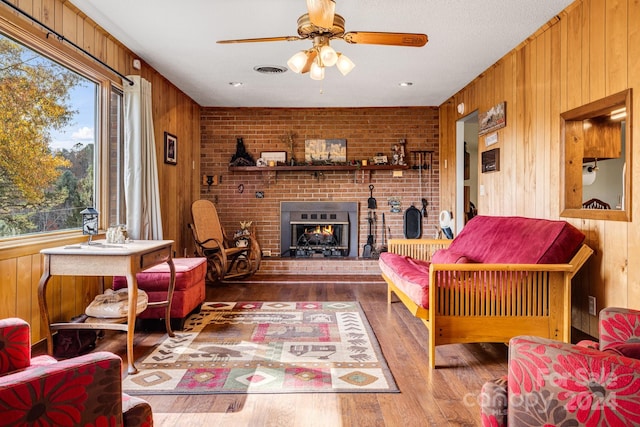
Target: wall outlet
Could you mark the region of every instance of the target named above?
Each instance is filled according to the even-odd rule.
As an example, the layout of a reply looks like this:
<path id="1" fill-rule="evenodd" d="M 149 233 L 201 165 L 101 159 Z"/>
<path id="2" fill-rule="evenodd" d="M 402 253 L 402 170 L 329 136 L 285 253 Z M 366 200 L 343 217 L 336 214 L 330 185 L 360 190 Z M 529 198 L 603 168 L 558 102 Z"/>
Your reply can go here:
<path id="1" fill-rule="evenodd" d="M 589 313 L 589 315 L 596 316 L 597 314 L 596 297 L 592 296 L 589 296 L 588 299 L 589 305 L 588 309 Z"/>

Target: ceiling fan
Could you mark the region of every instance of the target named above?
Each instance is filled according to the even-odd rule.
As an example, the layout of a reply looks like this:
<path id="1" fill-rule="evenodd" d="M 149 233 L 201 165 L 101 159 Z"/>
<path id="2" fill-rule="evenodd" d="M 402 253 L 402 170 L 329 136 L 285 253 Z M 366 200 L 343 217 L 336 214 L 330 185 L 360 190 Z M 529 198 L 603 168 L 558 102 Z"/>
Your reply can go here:
<path id="1" fill-rule="evenodd" d="M 290 69 L 297 73 L 304 73 L 309 72 L 312 79 L 323 80 L 325 66 L 329 67 L 335 65 L 343 75 L 347 75 L 356 65 L 344 55 L 334 50 L 330 45 L 330 40 L 340 39 L 350 44 L 369 44 L 395 46 L 420 47 L 424 46 L 428 40 L 427 35 L 415 33 L 375 32 L 365 31 L 345 32 L 345 19 L 340 15 L 335 13 L 335 0 L 306 0 L 308 12 L 297 19 L 297 27 L 298 36 L 287 36 L 226 40 L 217 41 L 222 44 L 282 41 L 295 41 L 311 39 L 314 46 L 310 49 L 301 51 L 292 56 L 287 62 Z"/>

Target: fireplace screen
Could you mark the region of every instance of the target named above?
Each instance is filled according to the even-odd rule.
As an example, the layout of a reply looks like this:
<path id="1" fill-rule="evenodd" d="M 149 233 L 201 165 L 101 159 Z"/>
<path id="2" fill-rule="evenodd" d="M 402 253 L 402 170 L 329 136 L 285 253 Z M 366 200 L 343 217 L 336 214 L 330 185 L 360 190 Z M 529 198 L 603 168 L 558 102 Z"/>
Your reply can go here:
<path id="1" fill-rule="evenodd" d="M 349 216 L 347 212 L 299 212 L 293 211 L 290 215 L 291 239 L 290 252 L 297 257 L 322 256 L 347 256 L 349 251 Z"/>
<path id="2" fill-rule="evenodd" d="M 282 256 L 299 257 L 324 257 L 329 258 L 358 257 L 358 202 L 344 201 L 282 201 L 280 209 L 280 245 Z"/>

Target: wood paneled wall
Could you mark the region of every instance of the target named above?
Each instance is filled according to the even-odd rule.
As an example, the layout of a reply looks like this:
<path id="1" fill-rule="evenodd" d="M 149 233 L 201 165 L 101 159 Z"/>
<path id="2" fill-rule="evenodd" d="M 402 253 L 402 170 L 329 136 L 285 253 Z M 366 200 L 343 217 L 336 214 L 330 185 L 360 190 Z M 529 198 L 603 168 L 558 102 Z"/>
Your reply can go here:
<path id="1" fill-rule="evenodd" d="M 640 116 L 640 25 L 640 0 L 578 0 L 447 101 L 440 107 L 441 133 L 441 162 L 447 160 L 449 167 L 442 169 L 442 206 L 455 206 L 454 192 L 446 189 L 455 183 L 455 166 L 456 123 L 461 117 L 455 109 L 458 104 L 464 101 L 467 113 L 476 110 L 483 112 L 505 100 L 507 105 L 507 126 L 498 131 L 499 143 L 491 148 L 498 147 L 501 153 L 500 172 L 479 174 L 478 185 L 484 185 L 485 195 L 479 197 L 478 210 L 480 214 L 513 215 L 558 219 L 560 214 L 560 198 L 564 192 L 561 173 L 560 113 L 628 88 L 633 88 L 633 117 L 629 128 L 637 128 Z M 607 306 L 640 308 L 640 202 L 635 196 L 632 201 L 632 222 L 567 219 L 586 234 L 588 244 L 597 252 L 582 273 L 574 282 L 572 323 L 575 327 L 594 336 L 598 336 L 597 317 L 588 315 L 588 295 L 597 297 L 598 310 Z M 640 141 L 637 132 L 632 132 L 632 157 L 636 159 L 632 174 L 632 187 L 640 186 L 640 169 L 637 165 L 640 154 Z M 483 151 L 484 138 L 480 137 L 480 151 Z"/>
<path id="2" fill-rule="evenodd" d="M 200 154 L 200 106 L 145 63 L 142 57 L 142 71 L 132 70 L 132 60 L 138 57 L 65 0 L 19 0 L 12 2 L 18 7 L 76 44 L 82 47 L 123 74 L 139 74 L 152 83 L 153 99 L 153 113 L 159 176 L 162 196 L 161 203 L 164 237 L 175 241 L 174 248 L 177 255 L 194 252 L 186 224 L 190 215 L 190 204 L 199 196 Z M 5 242 L 0 244 L 0 318 L 17 316 L 31 323 L 33 343 L 43 337 L 37 298 L 37 286 L 42 270 L 42 258 L 39 251 L 44 248 L 79 242 L 87 239 L 77 234 L 70 236 L 43 239 L 27 242 Z M 53 320 L 66 320 L 82 312 L 95 295 L 98 288 L 96 279 L 79 277 L 62 279 L 54 277 L 48 287 L 48 300 Z M 37 38 L 43 39 L 46 33 L 37 25 L 20 16 L 5 5 L 0 5 L 0 20 L 7 25 L 27 29 Z M 178 137 L 177 166 L 164 164 L 163 140 L 165 131 Z M 61 50 L 76 57 L 88 66 L 102 69 L 100 65 L 76 52 L 67 45 L 51 37 L 46 39 L 54 50 Z M 119 76 L 113 75 L 113 81 L 120 82 Z"/>

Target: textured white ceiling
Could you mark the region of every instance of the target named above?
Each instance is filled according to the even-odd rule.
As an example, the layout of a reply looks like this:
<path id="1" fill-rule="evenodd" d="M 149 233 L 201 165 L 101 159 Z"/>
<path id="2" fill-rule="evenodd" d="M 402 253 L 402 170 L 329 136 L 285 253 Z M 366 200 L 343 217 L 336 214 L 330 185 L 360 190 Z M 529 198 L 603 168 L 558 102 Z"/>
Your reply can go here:
<path id="1" fill-rule="evenodd" d="M 340 40 L 333 41 L 332 46 L 352 59 L 357 66 L 348 76 L 342 76 L 335 67 L 326 69 L 326 78 L 319 82 L 293 72 L 265 75 L 252 70 L 256 66 L 266 65 L 285 66 L 288 58 L 298 51 L 312 47 L 311 41 L 279 42 L 217 45 L 216 40 L 297 35 L 297 18 L 306 12 L 306 0 L 71 0 L 71 2 L 202 106 L 247 107 L 308 107 L 437 106 L 463 87 L 570 4 L 572 0 L 336 0 L 336 11 L 346 19 L 346 31 L 381 31 L 426 33 L 430 40 L 422 48 L 347 44 Z M 243 82 L 243 87 L 232 87 L 228 82 Z M 413 82 L 411 87 L 399 87 L 402 81 Z"/>

